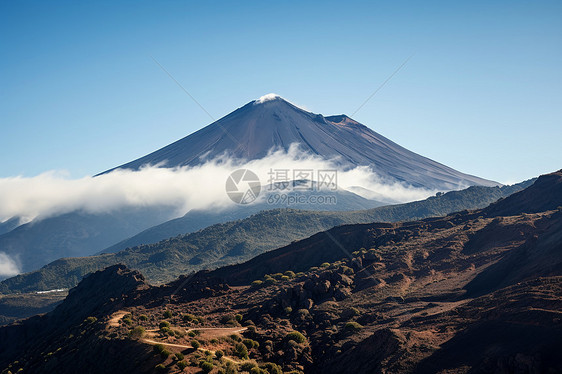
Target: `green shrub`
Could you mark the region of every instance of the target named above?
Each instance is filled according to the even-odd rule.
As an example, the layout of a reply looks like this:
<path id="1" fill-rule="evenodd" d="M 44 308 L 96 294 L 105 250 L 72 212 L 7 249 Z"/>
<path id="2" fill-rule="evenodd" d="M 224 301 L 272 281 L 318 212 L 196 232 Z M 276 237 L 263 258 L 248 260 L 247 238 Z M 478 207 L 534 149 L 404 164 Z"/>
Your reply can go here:
<path id="1" fill-rule="evenodd" d="M 195 337 L 197 334 L 192 330 L 191 329 L 188 333 L 188 336 L 193 337 Z"/>
<path id="2" fill-rule="evenodd" d="M 172 312 L 169 310 L 167 310 L 163 313 L 163 317 L 166 318 L 172 318 Z"/>
<path id="3" fill-rule="evenodd" d="M 195 349 L 199 349 L 201 345 L 198 340 L 192 340 L 191 342 L 191 346 Z"/>
<path id="4" fill-rule="evenodd" d="M 159 364 L 155 366 L 155 371 L 158 372 L 166 372 L 167 370 L 166 366 L 163 365 L 163 364 Z"/>
<path id="5" fill-rule="evenodd" d="M 286 271 L 284 274 L 284 275 L 289 277 L 291 278 L 295 278 L 296 276 L 296 274 L 292 271 L 288 270 L 290 271 Z"/>
<path id="6" fill-rule="evenodd" d="M 364 327 L 362 325 L 356 322 L 347 322 L 344 327 L 346 331 L 351 332 L 355 332 L 360 330 Z"/>
<path id="7" fill-rule="evenodd" d="M 331 266 L 331 264 L 327 262 L 325 262 L 320 265 L 322 268 L 327 268 Z"/>
<path id="8" fill-rule="evenodd" d="M 243 316 L 241 314 L 237 314 L 235 315 L 235 319 L 237 322 L 241 322 L 243 320 Z"/>
<path id="9" fill-rule="evenodd" d="M 259 347 L 259 343 L 258 342 L 251 339 L 244 339 L 242 342 L 248 349 L 257 348 Z"/>
<path id="10" fill-rule="evenodd" d="M 270 363 L 270 362 L 264 365 L 265 368 L 269 374 L 283 374 L 281 367 L 274 363 Z"/>
<path id="11" fill-rule="evenodd" d="M 175 356 L 179 361 L 184 360 L 184 355 L 182 353 L 178 352 L 179 353 L 175 353 Z"/>
<path id="12" fill-rule="evenodd" d="M 288 306 L 290 307 L 285 307 L 284 310 L 285 314 L 287 314 L 287 315 L 292 313 L 293 310 L 292 307 Z"/>
<path id="13" fill-rule="evenodd" d="M 131 326 L 133 322 L 131 318 L 123 318 L 122 321 L 126 324 L 130 326 L 130 324 Z"/>
<path id="14" fill-rule="evenodd" d="M 247 346 L 241 343 L 237 343 L 235 346 L 236 355 L 241 358 L 244 359 L 248 359 L 248 351 Z"/>
<path id="15" fill-rule="evenodd" d="M 148 319 L 148 316 L 147 316 L 143 314 L 144 315 L 140 315 L 139 318 L 140 321 L 148 321 L 149 317 Z"/>
<path id="16" fill-rule="evenodd" d="M 286 339 L 289 341 L 293 341 L 299 344 L 303 344 L 307 342 L 307 340 L 305 336 L 299 332 L 298 331 L 294 331 L 292 332 L 291 332 L 286 335 Z"/>
<path id="17" fill-rule="evenodd" d="M 85 318 L 85 322 L 89 324 L 93 324 L 93 323 L 97 322 L 97 318 L 92 316 Z"/>
<path id="18" fill-rule="evenodd" d="M 186 361 L 180 361 L 176 363 L 177 367 L 181 370 L 179 371 L 183 371 L 188 365 Z"/>
<path id="19" fill-rule="evenodd" d="M 253 369 L 253 368 L 258 367 L 257 363 L 253 361 L 247 361 L 249 362 L 245 362 L 240 365 L 240 370 L 244 371 L 248 371 L 248 372 Z"/>
<path id="20" fill-rule="evenodd" d="M 157 344 L 153 346 L 153 350 L 157 353 L 160 354 L 163 350 L 164 352 L 165 348 L 163 344 Z"/>
<path id="21" fill-rule="evenodd" d="M 190 314 L 184 314 L 182 317 L 183 320 L 187 322 L 188 322 L 192 321 L 197 318 L 194 315 Z"/>
<path id="22" fill-rule="evenodd" d="M 170 326 L 170 323 L 166 321 L 163 321 L 159 323 L 159 327 L 161 331 L 164 328 L 168 328 L 169 330 Z"/>
<path id="23" fill-rule="evenodd" d="M 142 338 L 145 334 L 145 329 L 141 326 L 137 326 L 129 332 L 129 336 L 134 339 L 138 339 Z"/>
<path id="24" fill-rule="evenodd" d="M 165 360 L 166 359 L 170 356 L 171 352 L 165 349 L 160 353 L 161 358 Z"/>
<path id="25" fill-rule="evenodd" d="M 224 355 L 224 352 L 220 350 L 217 350 L 215 353 L 216 358 L 220 360 Z"/>
<path id="26" fill-rule="evenodd" d="M 236 365 L 229 361 L 226 366 L 225 374 L 238 374 L 238 371 Z"/>
<path id="27" fill-rule="evenodd" d="M 219 340 L 218 342 L 218 339 L 214 338 L 210 340 L 210 343 L 214 345 L 218 344 Z"/>
<path id="28" fill-rule="evenodd" d="M 202 369 L 204 373 L 209 373 L 213 370 L 214 366 L 213 364 L 207 361 L 202 361 L 200 364 L 200 368 Z"/>
<path id="29" fill-rule="evenodd" d="M 257 288 L 261 287 L 264 283 L 262 280 L 256 280 L 251 283 L 251 285 L 252 287 Z"/>
<path id="30" fill-rule="evenodd" d="M 282 281 L 289 281 L 291 278 L 288 276 L 284 275 L 280 278 L 281 280 Z"/>

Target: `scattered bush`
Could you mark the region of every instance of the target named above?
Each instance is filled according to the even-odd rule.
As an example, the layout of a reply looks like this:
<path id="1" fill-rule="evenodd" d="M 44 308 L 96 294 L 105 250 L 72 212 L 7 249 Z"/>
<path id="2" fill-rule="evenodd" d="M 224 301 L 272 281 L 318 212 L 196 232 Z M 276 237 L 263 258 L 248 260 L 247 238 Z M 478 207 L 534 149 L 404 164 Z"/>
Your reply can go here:
<path id="1" fill-rule="evenodd" d="M 143 314 L 144 315 L 140 315 L 139 318 L 140 321 L 148 321 L 149 317 L 148 319 L 148 316 L 147 316 Z"/>
<path id="2" fill-rule="evenodd" d="M 204 373 L 209 373 L 213 370 L 214 366 L 213 364 L 207 361 L 202 361 L 200 364 L 200 368 L 202 369 Z"/>
<path id="3" fill-rule="evenodd" d="M 257 348 L 259 347 L 259 343 L 258 342 L 251 339 L 244 339 L 242 342 L 248 349 Z"/>
<path id="4" fill-rule="evenodd" d="M 85 318 L 85 322 L 89 324 L 93 324 L 93 323 L 97 322 L 97 318 L 92 316 Z"/>
<path id="5" fill-rule="evenodd" d="M 170 327 L 170 323 L 166 321 L 163 321 L 159 323 L 159 326 L 160 330 L 164 330 L 162 329 L 165 328 L 169 329 Z"/>
<path id="6" fill-rule="evenodd" d="M 241 314 L 237 314 L 235 315 L 235 319 L 237 322 L 241 322 L 243 320 L 243 316 Z"/>
<path id="7" fill-rule="evenodd" d="M 293 310 L 292 307 L 285 307 L 284 310 L 285 314 L 287 314 L 287 315 L 292 313 Z"/>
<path id="8" fill-rule="evenodd" d="M 181 370 L 179 371 L 183 371 L 188 365 L 186 361 L 180 361 L 176 363 L 177 367 Z"/>
<path id="9" fill-rule="evenodd" d="M 240 370 L 249 372 L 251 370 L 256 367 L 258 367 L 257 363 L 253 361 L 249 361 L 242 363 L 240 366 Z"/>
<path id="10" fill-rule="evenodd" d="M 290 271 L 286 271 L 284 274 L 284 275 L 289 277 L 290 278 L 295 278 L 296 276 L 296 274 L 292 271 L 288 270 Z"/>
<path id="11" fill-rule="evenodd" d="M 225 374 L 238 374 L 238 371 L 236 365 L 229 361 L 226 366 Z"/>
<path id="12" fill-rule="evenodd" d="M 197 318 L 194 315 L 190 314 L 184 314 L 182 317 L 183 320 L 187 322 L 190 322 Z"/>
<path id="13" fill-rule="evenodd" d="M 262 280 L 256 280 L 251 283 L 251 285 L 252 287 L 257 288 L 261 287 L 264 283 Z"/>
<path id="14" fill-rule="evenodd" d="M 248 351 L 247 346 L 241 343 L 237 343 L 235 346 L 236 355 L 241 358 L 244 359 L 248 359 Z"/>
<path id="15" fill-rule="evenodd" d="M 214 345 L 218 344 L 219 340 L 218 342 L 218 339 L 214 338 L 210 340 L 210 343 Z"/>
<path id="16" fill-rule="evenodd" d="M 167 359 L 170 356 L 171 352 L 165 349 L 161 352 L 160 351 L 160 355 L 163 360 Z"/>
<path id="17" fill-rule="evenodd" d="M 346 331 L 351 332 L 355 332 L 360 330 L 364 327 L 362 325 L 356 322 L 347 322 L 344 327 Z"/>
<path id="18" fill-rule="evenodd" d="M 182 353 L 178 352 L 179 353 L 175 353 L 175 358 L 176 356 L 177 360 L 181 361 L 184 360 L 184 355 Z"/>
<path id="19" fill-rule="evenodd" d="M 288 276 L 284 275 L 280 278 L 281 280 L 282 281 L 289 281 L 291 278 Z"/>
<path id="20" fill-rule="evenodd" d="M 290 333 L 289 332 L 286 336 L 286 339 L 289 341 L 293 341 L 299 344 L 303 344 L 307 342 L 307 340 L 305 336 L 299 332 L 298 331 L 294 331 Z"/>
<path id="21" fill-rule="evenodd" d="M 271 285 L 276 283 L 276 281 L 273 277 L 269 276 L 265 276 L 264 279 L 264 283 L 266 286 Z"/>
<path id="22" fill-rule="evenodd" d="M 138 339 L 142 338 L 145 334 L 145 329 L 141 326 L 137 326 L 129 332 L 129 336 L 134 339 Z"/>
<path id="23" fill-rule="evenodd" d="M 187 336 L 194 337 L 197 335 L 194 330 L 190 330 L 187 334 L 189 335 Z"/>
<path id="24" fill-rule="evenodd" d="M 153 350 L 157 353 L 160 354 L 163 350 L 164 352 L 165 348 L 163 344 L 157 344 L 153 346 Z"/>
<path id="25" fill-rule="evenodd" d="M 172 312 L 169 310 L 167 310 L 163 313 L 163 317 L 166 318 L 172 318 Z"/>
<path id="26" fill-rule="evenodd" d="M 281 367 L 274 363 L 266 363 L 264 366 L 268 373 L 271 374 L 283 374 Z"/>
<path id="27" fill-rule="evenodd" d="M 216 358 L 220 360 L 224 355 L 224 352 L 220 350 L 217 350 L 215 353 Z"/>
<path id="28" fill-rule="evenodd" d="M 159 364 L 155 366 L 155 371 L 158 372 L 166 372 L 167 370 L 167 369 L 163 364 Z"/>
<path id="29" fill-rule="evenodd" d="M 198 340 L 192 340 L 191 342 L 191 346 L 195 349 L 199 349 L 201 345 Z"/>
<path id="30" fill-rule="evenodd" d="M 330 267 L 331 264 L 327 262 L 325 262 L 320 265 L 322 268 L 326 268 Z"/>

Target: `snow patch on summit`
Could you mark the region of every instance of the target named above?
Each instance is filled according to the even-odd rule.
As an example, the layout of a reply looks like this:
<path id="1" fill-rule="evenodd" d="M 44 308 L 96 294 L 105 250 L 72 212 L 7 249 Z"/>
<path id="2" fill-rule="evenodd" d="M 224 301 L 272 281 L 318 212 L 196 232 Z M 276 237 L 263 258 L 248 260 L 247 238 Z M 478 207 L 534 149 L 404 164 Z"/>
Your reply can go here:
<path id="1" fill-rule="evenodd" d="M 282 99 L 281 96 L 278 95 L 274 93 L 270 93 L 262 96 L 253 103 L 257 104 L 261 104 L 265 102 L 270 101 L 277 99 Z"/>

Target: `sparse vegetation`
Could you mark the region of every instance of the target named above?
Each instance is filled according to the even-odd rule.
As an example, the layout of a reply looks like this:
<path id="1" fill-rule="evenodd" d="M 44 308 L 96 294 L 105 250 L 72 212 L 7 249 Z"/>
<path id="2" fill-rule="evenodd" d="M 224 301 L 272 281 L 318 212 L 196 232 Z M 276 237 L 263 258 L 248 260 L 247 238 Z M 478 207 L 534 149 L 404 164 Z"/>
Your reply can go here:
<path id="1" fill-rule="evenodd" d="M 292 331 L 294 332 L 291 332 L 286 335 L 286 339 L 289 341 L 293 341 L 299 344 L 303 344 L 307 342 L 307 340 L 305 336 L 301 333 L 297 331 Z"/>
<path id="2" fill-rule="evenodd" d="M 204 373 L 209 373 L 213 370 L 214 366 L 211 362 L 206 361 L 202 361 L 200 365 L 200 367 Z"/>
<path id="3" fill-rule="evenodd" d="M 180 361 L 176 363 L 176 366 L 180 369 L 178 370 L 183 371 L 188 365 L 186 361 Z"/>
<path id="4" fill-rule="evenodd" d="M 248 359 L 248 351 L 247 346 L 241 343 L 237 343 L 235 346 L 236 355 L 240 358 L 243 359 Z"/>
<path id="5" fill-rule="evenodd" d="M 195 349 L 199 349 L 201 345 L 199 341 L 195 340 L 192 340 L 191 342 L 191 346 Z"/>
<path id="6" fill-rule="evenodd" d="M 134 339 L 138 339 L 142 338 L 145 334 L 145 328 L 141 326 L 137 326 L 129 332 L 129 336 Z"/>
<path id="7" fill-rule="evenodd" d="M 356 322 L 347 322 L 345 325 L 344 329 L 349 332 L 356 332 L 362 329 L 363 327 L 362 325 Z"/>

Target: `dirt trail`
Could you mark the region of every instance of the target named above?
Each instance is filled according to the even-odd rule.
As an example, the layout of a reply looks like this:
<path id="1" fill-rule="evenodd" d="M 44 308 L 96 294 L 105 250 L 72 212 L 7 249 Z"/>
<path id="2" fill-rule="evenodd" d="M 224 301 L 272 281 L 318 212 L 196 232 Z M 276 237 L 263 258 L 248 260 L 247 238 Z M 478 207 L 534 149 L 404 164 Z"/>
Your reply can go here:
<path id="1" fill-rule="evenodd" d="M 129 312 L 121 310 L 112 314 L 112 315 L 108 322 L 108 325 L 112 327 L 118 327 L 119 325 L 119 321 Z"/>
<path id="2" fill-rule="evenodd" d="M 195 330 L 200 331 L 205 330 L 206 333 L 211 333 L 207 336 L 217 337 L 226 336 L 235 333 L 241 332 L 247 330 L 247 328 L 201 328 L 197 329 L 191 329 L 187 330 L 187 332 Z M 164 346 L 178 348 L 186 350 L 187 349 L 193 350 L 194 348 L 190 345 L 176 344 L 172 343 L 160 342 L 150 339 L 144 338 L 142 342 L 152 345 L 160 344 Z M 242 361 L 226 356 L 223 356 L 223 358 L 234 363 L 238 364 Z M 203 351 L 209 351 L 214 355 L 216 351 L 201 346 L 198 350 Z"/>

